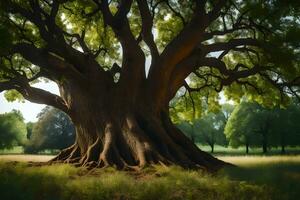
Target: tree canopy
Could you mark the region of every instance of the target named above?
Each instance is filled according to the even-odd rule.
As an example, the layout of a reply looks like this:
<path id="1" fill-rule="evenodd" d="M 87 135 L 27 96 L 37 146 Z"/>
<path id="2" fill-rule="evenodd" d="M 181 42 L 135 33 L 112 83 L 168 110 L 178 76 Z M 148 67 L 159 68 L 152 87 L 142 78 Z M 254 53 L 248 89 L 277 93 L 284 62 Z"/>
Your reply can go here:
<path id="1" fill-rule="evenodd" d="M 298 94 L 293 86 L 299 85 L 299 5 L 297 0 L 285 2 L 278 0 L 256 1 L 241 1 L 227 0 L 211 1 L 207 0 L 185 1 L 107 1 L 89 0 L 83 1 L 69 0 L 39 0 L 21 1 L 9 0 L 1 2 L 0 30 L 1 40 L 0 54 L 1 58 L 1 90 L 15 90 L 6 95 L 9 100 L 23 97 L 38 103 L 46 103 L 66 111 L 65 103 L 57 96 L 29 86 L 41 77 L 49 78 L 59 84 L 68 76 L 77 76 L 87 69 L 80 66 L 83 58 L 97 68 L 103 79 L 107 79 L 109 75 L 116 81 L 120 79 L 119 66 L 125 71 L 131 71 L 125 67 L 124 58 L 130 56 L 126 49 L 141 49 L 151 64 L 147 67 L 149 72 L 144 68 L 140 70 L 144 78 L 147 72 L 149 80 L 158 71 L 163 70 L 166 75 L 164 79 L 159 79 L 160 87 L 167 86 L 170 90 L 171 99 L 180 87 L 185 86 L 189 91 L 200 90 L 213 98 L 224 88 L 226 96 L 238 100 L 246 91 L 252 98 L 258 98 L 261 103 L 273 104 L 282 100 L 283 96 L 277 89 L 289 93 Z M 198 80 L 196 89 L 187 85 L 184 80 L 192 72 Z M 267 95 L 257 96 L 256 92 L 270 94 L 277 97 L 270 100 Z M 156 69 L 157 63 L 163 63 L 166 67 L 162 69 Z"/>

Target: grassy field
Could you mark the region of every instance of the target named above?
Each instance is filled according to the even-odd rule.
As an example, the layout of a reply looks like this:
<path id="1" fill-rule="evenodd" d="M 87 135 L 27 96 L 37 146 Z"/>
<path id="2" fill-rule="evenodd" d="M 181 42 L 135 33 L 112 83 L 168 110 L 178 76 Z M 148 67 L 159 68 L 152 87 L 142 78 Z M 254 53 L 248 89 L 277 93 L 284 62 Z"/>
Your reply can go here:
<path id="1" fill-rule="evenodd" d="M 82 168 L 77 168 L 67 165 L 58 165 L 37 167 L 27 163 L 29 161 L 47 161 L 52 156 L 42 156 L 38 157 L 30 155 L 16 156 L 18 155 L 2 156 L 0 158 L 0 195 L 1 199 L 70 199 L 74 200 L 89 199 L 165 199 L 204 199 L 208 200 L 213 199 L 235 199 L 239 200 L 244 199 L 265 199 L 292 200 L 297 199 L 300 195 L 300 156 L 220 156 L 221 159 L 235 164 L 240 167 L 225 169 L 214 175 L 210 175 L 203 172 L 189 171 L 174 167 L 168 168 L 160 167 L 150 168 L 137 172 L 118 172 L 113 169 L 99 170 L 88 171 Z M 12 162 L 13 160 L 26 162 Z"/>
<path id="2" fill-rule="evenodd" d="M 218 145 L 215 145 L 214 152 L 213 154 L 217 156 L 234 155 L 239 156 L 246 155 L 244 147 L 234 148 L 230 147 L 226 147 Z M 12 149 L 8 149 L 0 150 L 0 155 L 15 154 L 23 154 L 23 147 L 19 146 L 17 146 Z M 300 147 L 286 147 L 286 154 L 300 154 Z M 249 154 L 247 155 L 263 155 L 262 150 L 261 148 L 250 148 Z M 271 148 L 267 154 L 265 155 L 276 155 L 281 154 L 281 149 L 279 148 Z M 54 151 L 45 150 L 45 151 L 39 153 L 39 155 L 49 155 L 56 154 L 60 150 Z M 198 145 L 201 150 L 205 151 L 210 153 L 211 150 L 209 146 L 205 145 Z"/>
<path id="3" fill-rule="evenodd" d="M 218 145 L 215 145 L 213 154 L 218 156 L 229 155 L 238 155 L 236 156 L 243 155 L 247 155 L 246 152 L 245 147 L 233 148 L 229 146 L 227 147 L 222 146 Z M 300 154 L 300 147 L 288 147 L 290 146 L 286 147 L 286 154 Z M 262 150 L 262 148 L 249 148 L 249 153 L 248 155 L 263 155 Z M 265 155 L 280 155 L 281 153 L 281 148 L 276 148 L 272 147 L 274 148 L 268 149 L 268 153 Z M 211 148 L 209 146 L 205 145 L 198 145 L 200 149 L 204 151 L 209 152 L 211 151 Z"/>

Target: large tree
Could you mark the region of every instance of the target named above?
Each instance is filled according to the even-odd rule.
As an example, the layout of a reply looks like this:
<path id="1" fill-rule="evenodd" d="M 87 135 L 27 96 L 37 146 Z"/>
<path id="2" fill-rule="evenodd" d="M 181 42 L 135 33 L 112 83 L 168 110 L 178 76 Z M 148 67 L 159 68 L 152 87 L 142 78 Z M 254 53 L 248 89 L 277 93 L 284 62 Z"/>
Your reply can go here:
<path id="1" fill-rule="evenodd" d="M 227 96 L 234 98 L 246 90 L 253 94 L 253 90 L 284 98 L 274 88 L 297 95 L 297 90 L 293 86 L 299 84 L 299 68 L 297 64 L 299 41 L 299 1 L 268 0 L 264 1 L 216 0 L 189 0 L 185 1 L 165 0 L 36 0 L 1 0 L 0 24 L 1 46 L 1 76 L 0 90 L 15 90 L 7 96 L 12 99 L 21 95 L 29 101 L 50 105 L 63 111 L 69 115 L 76 128 L 76 143 L 63 151 L 53 160 L 75 163 L 85 166 L 97 166 L 101 167 L 114 165 L 120 168 L 139 167 L 154 163 L 175 164 L 187 167 L 201 167 L 211 170 L 224 166 L 223 162 L 200 150 L 179 130 L 174 126 L 169 116 L 169 102 L 181 87 L 185 87 L 189 92 L 204 91 L 205 95 L 215 96 L 224 88 Z M 56 82 L 60 90 L 60 97 L 31 85 L 42 77 Z M 184 81 L 192 72 L 199 80 L 196 88 Z"/>

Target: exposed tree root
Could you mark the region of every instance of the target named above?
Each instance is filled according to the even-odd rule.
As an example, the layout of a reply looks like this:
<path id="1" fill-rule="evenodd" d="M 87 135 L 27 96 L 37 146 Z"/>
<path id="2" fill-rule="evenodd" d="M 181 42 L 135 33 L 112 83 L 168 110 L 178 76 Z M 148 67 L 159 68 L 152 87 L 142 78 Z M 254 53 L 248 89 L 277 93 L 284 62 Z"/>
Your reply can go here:
<path id="1" fill-rule="evenodd" d="M 161 121 L 154 118 L 144 118 L 140 117 L 138 121 L 133 115 L 128 115 L 121 124 L 114 122 L 107 122 L 103 131 L 97 131 L 96 137 L 90 137 L 90 140 L 86 139 L 79 142 L 81 133 L 77 133 L 77 139 L 74 145 L 61 151 L 50 163 L 58 162 L 71 163 L 77 166 L 85 167 L 89 169 L 98 168 L 114 167 L 121 170 L 138 170 L 149 166 L 158 164 L 163 166 L 178 165 L 184 168 L 195 169 L 201 169 L 212 172 L 217 170 L 229 164 L 215 158 L 209 154 L 202 151 L 185 136 L 180 130 L 175 127 L 169 119 L 162 117 Z"/>

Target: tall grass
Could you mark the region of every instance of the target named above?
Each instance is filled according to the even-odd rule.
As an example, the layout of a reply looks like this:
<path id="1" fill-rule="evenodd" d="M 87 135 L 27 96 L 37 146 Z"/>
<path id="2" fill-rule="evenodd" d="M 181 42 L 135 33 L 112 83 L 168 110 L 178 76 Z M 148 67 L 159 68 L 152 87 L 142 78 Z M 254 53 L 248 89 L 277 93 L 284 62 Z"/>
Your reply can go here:
<path id="1" fill-rule="evenodd" d="M 138 172 L 124 172 L 117 171 L 111 168 L 105 169 L 97 169 L 89 171 L 83 168 L 76 168 L 69 165 L 35 166 L 31 166 L 27 163 L 11 162 L 0 162 L 0 199 L 10 200 L 19 199 L 34 200 L 39 199 L 54 200 L 72 199 L 70 200 L 109 199 L 131 199 L 136 200 L 141 199 L 145 200 L 166 199 L 182 199 L 187 200 L 191 199 L 220 200 L 226 199 L 235 200 L 268 199 L 277 200 L 292 200 L 297 199 L 300 195 L 300 156 L 286 156 L 282 157 L 278 156 L 268 157 L 251 156 L 245 157 L 227 157 L 220 158 L 234 163 L 240 167 L 225 169 L 218 173 L 213 175 L 198 171 L 190 171 L 175 167 L 166 168 L 159 166 L 152 168 L 147 168 Z"/>
<path id="2" fill-rule="evenodd" d="M 162 167 L 150 168 L 140 172 L 119 172 L 112 169 L 100 170 L 96 170 L 89 172 L 81 168 L 75 168 L 68 165 L 60 165 L 36 167 L 31 167 L 23 163 L 2 163 L 0 165 L 0 194 L 1 199 L 22 199 L 26 200 L 37 199 L 70 199 L 74 200 L 91 199 L 141 199 L 145 200 L 164 199 L 215 199 L 235 199 L 239 200 L 244 199 L 272 199 L 272 189 L 265 186 L 259 186 L 242 181 L 234 181 L 224 177 L 208 175 L 200 172 L 183 170 L 176 167 L 166 168 Z"/>

